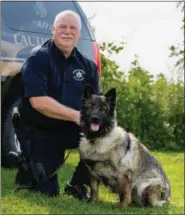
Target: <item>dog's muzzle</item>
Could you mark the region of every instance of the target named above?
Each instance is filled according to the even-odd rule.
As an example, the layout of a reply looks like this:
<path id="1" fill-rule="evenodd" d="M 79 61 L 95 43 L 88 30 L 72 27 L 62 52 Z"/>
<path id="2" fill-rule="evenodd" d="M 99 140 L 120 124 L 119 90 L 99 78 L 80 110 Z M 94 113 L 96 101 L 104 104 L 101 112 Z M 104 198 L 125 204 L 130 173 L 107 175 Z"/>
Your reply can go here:
<path id="1" fill-rule="evenodd" d="M 100 127 L 100 120 L 99 116 L 95 115 L 94 115 L 91 117 L 90 128 L 92 132 L 96 132 L 99 131 Z"/>

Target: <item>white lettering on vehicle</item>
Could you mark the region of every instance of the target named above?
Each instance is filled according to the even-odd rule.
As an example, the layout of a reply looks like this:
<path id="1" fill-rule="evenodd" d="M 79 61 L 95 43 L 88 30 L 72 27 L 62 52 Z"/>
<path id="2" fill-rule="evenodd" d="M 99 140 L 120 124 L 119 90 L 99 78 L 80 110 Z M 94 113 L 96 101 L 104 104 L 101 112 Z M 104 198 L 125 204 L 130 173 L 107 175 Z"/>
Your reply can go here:
<path id="1" fill-rule="evenodd" d="M 32 23 L 34 24 L 35 28 L 43 29 L 51 31 L 52 27 L 53 26 L 45 21 L 39 20 L 33 20 Z"/>
<path id="2" fill-rule="evenodd" d="M 14 34 L 14 40 L 15 44 L 20 44 L 26 46 L 30 46 L 35 47 L 33 46 L 41 45 L 49 39 L 50 38 L 45 37 L 41 37 L 33 35 L 29 36 L 31 35 L 18 34 Z"/>

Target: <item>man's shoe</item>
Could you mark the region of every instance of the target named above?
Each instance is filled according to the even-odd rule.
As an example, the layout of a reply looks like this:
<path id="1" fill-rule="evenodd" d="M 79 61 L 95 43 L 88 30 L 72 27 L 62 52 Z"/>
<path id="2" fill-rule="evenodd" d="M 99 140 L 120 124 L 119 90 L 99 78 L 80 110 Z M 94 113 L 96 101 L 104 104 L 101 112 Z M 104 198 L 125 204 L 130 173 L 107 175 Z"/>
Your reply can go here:
<path id="1" fill-rule="evenodd" d="M 17 185 L 24 187 L 32 187 L 33 185 L 33 181 L 31 173 L 32 172 L 26 171 L 22 168 L 19 168 L 19 169 L 16 176 L 15 183 Z"/>
<path id="2" fill-rule="evenodd" d="M 90 199 L 90 195 L 85 186 L 86 185 L 71 185 L 69 182 L 64 189 L 64 193 L 70 195 L 74 196 L 74 197 L 79 199 L 80 200 L 84 200 L 88 201 Z"/>

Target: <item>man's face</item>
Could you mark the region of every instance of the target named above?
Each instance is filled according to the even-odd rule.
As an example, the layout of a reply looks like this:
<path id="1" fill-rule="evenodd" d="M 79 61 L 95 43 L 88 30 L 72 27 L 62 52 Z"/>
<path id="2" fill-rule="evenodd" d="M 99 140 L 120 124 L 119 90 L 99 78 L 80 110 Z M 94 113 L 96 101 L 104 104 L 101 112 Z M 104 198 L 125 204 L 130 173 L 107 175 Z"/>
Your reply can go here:
<path id="1" fill-rule="evenodd" d="M 56 22 L 55 26 L 53 26 L 52 30 L 53 38 L 57 46 L 62 49 L 72 50 L 77 43 L 80 37 L 80 27 L 78 21 L 71 15 L 67 15 L 62 17 Z"/>

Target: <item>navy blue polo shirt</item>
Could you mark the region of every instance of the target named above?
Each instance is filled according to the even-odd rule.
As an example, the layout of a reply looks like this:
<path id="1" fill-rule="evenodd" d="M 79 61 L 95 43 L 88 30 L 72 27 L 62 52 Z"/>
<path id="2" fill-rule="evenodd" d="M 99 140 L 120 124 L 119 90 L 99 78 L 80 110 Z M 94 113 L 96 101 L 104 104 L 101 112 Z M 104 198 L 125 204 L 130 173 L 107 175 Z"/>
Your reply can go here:
<path id="1" fill-rule="evenodd" d="M 53 41 L 50 40 L 42 45 L 42 47 L 30 56 L 25 63 L 22 68 L 23 99 L 21 109 L 21 115 L 24 120 L 36 126 L 43 128 L 59 129 L 61 125 L 70 122 L 50 118 L 32 108 L 32 107 L 29 101 L 29 97 L 45 96 L 49 96 L 53 98 L 62 104 L 77 110 L 80 110 L 81 106 L 81 97 L 84 90 L 86 84 L 91 84 L 93 88 L 95 93 L 99 93 L 99 79 L 96 65 L 93 61 L 89 59 L 79 52 L 79 50 L 75 47 L 71 55 L 67 59 L 63 54 L 55 45 Z"/>

